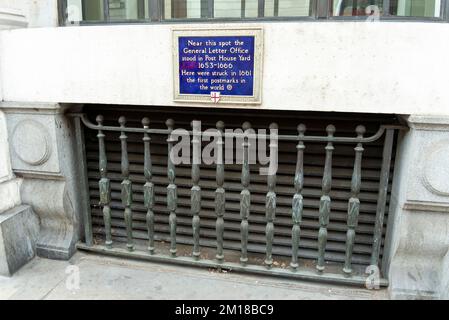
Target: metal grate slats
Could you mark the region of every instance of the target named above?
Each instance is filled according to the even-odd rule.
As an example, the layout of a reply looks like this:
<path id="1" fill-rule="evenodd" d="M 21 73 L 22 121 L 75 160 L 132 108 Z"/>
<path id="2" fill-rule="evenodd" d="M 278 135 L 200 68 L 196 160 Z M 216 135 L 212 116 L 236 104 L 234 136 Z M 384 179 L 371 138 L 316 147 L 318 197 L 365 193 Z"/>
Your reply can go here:
<path id="1" fill-rule="evenodd" d="M 394 116 L 364 116 L 347 114 L 283 112 L 191 109 L 86 106 L 85 111 L 93 123 L 98 114 L 104 115 L 104 125 L 116 126 L 119 116 L 126 115 L 126 126 L 139 128 L 143 117 L 149 118 L 151 128 L 166 129 L 165 122 L 168 118 L 174 119 L 176 128 L 190 129 L 191 120 L 202 120 L 202 129 L 215 128 L 216 121 L 223 120 L 226 129 L 240 128 L 244 120 L 250 120 L 254 129 L 267 129 L 272 122 L 278 123 L 281 134 L 297 135 L 296 127 L 300 123 L 307 124 L 307 134 L 322 136 L 328 124 L 333 123 L 336 128 L 336 136 L 355 136 L 355 125 L 362 124 L 367 128 L 366 136 L 372 135 L 384 124 L 395 124 Z M 332 164 L 332 186 L 329 195 L 332 200 L 325 255 L 326 261 L 343 263 L 345 258 L 348 200 L 351 196 L 351 181 L 354 163 L 354 145 L 334 144 Z M 373 143 L 364 144 L 361 174 L 362 180 L 359 198 L 361 202 L 352 260 L 354 264 L 368 265 L 370 261 L 382 158 L 383 138 Z M 304 154 L 304 186 L 302 192 L 304 199 L 304 208 L 301 224 L 301 236 L 298 255 L 300 259 L 317 259 L 318 249 L 319 212 L 325 156 L 325 143 L 307 142 Z M 274 256 L 291 256 L 291 234 L 292 230 L 291 207 L 295 189 L 293 181 L 296 167 L 296 142 L 279 141 L 279 168 L 276 179 L 276 214 L 272 252 Z M 155 239 L 170 242 L 169 213 L 167 207 L 167 136 L 151 134 L 152 179 L 155 194 L 154 205 Z M 129 169 L 129 179 L 132 183 L 133 201 L 131 207 L 133 214 L 132 230 L 134 239 L 148 240 L 143 189 L 145 183 L 144 168 L 144 147 L 141 134 L 127 133 L 127 142 Z M 105 132 L 105 143 L 111 192 L 111 220 L 113 241 L 126 242 L 126 224 L 123 218 L 124 207 L 121 201 L 121 185 L 123 178 L 121 164 L 120 132 Z M 266 253 L 266 214 L 267 177 L 258 175 L 258 166 L 252 164 L 249 188 L 251 199 L 249 222 L 248 253 Z M 224 187 L 226 191 L 224 237 L 224 248 L 241 251 L 240 216 L 240 201 L 242 165 L 225 165 L 225 178 Z M 199 186 L 201 190 L 202 204 L 200 214 L 200 245 L 216 248 L 216 215 L 215 211 L 216 167 L 201 165 Z M 100 194 L 97 183 L 100 179 L 97 131 L 86 129 L 85 133 L 86 153 L 94 237 L 105 239 L 103 212 L 99 204 Z M 192 166 L 178 165 L 176 169 L 176 181 L 178 201 L 177 218 L 177 243 L 193 244 L 191 198 Z M 391 171 L 395 168 L 393 159 Z M 386 211 L 388 212 L 389 192 Z"/>

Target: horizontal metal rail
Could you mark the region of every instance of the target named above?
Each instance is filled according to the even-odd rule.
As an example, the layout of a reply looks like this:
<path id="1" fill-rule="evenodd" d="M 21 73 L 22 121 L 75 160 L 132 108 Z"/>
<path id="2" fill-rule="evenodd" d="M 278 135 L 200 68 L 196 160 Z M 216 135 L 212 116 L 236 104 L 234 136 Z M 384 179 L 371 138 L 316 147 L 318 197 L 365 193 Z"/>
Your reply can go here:
<path id="1" fill-rule="evenodd" d="M 233 263 L 227 262 L 219 264 L 214 260 L 208 260 L 204 259 L 196 261 L 189 257 L 183 257 L 179 256 L 175 258 L 159 254 L 151 254 L 144 251 L 129 252 L 125 249 L 117 248 L 110 249 L 105 246 L 99 245 L 88 246 L 82 243 L 78 243 L 76 247 L 80 250 L 116 257 L 131 259 L 143 260 L 158 263 L 169 263 L 179 265 L 194 267 L 201 267 L 211 269 L 225 270 L 244 273 L 248 272 L 265 276 L 270 276 L 294 279 L 307 281 L 320 282 L 357 286 L 365 286 L 367 281 L 368 277 L 355 275 L 351 277 L 347 277 L 343 274 L 323 273 L 319 273 L 308 270 L 298 270 L 292 273 L 289 269 L 275 268 L 268 269 L 263 266 L 251 265 L 243 266 L 237 263 Z M 387 279 L 381 278 L 379 281 L 379 287 L 386 287 L 390 284 Z"/>
<path id="2" fill-rule="evenodd" d="M 361 138 L 357 137 L 312 136 L 305 136 L 299 137 L 295 135 L 277 135 L 279 141 L 296 141 L 300 140 L 306 142 L 327 142 L 351 144 L 362 143 L 369 143 L 374 142 L 380 139 L 388 129 L 395 130 L 408 130 L 407 126 L 395 125 L 382 125 L 373 136 Z M 94 124 L 89 120 L 85 114 L 81 114 L 80 117 L 85 126 L 93 130 L 112 131 L 117 132 L 122 131 L 120 128 L 111 126 L 102 126 Z M 123 131 L 128 133 L 155 134 L 165 135 L 169 134 L 169 129 L 124 128 Z M 220 132 L 218 130 L 215 132 L 202 132 L 202 136 L 207 137 L 216 137 L 220 136 L 226 138 L 243 138 L 248 136 L 248 133 Z M 187 135 L 191 136 L 194 132 L 187 130 L 183 130 L 175 133 L 178 136 Z M 253 134 L 258 138 L 270 139 L 270 134 L 261 134 L 257 133 Z"/>
<path id="3" fill-rule="evenodd" d="M 126 127 L 127 121 L 123 116 L 118 119 L 119 126 L 104 126 L 104 117 L 100 115 L 96 118 L 97 124 L 91 123 L 85 114 L 72 114 L 76 119 L 77 137 L 82 135 L 81 121 L 87 128 L 98 131 L 100 205 L 103 209 L 105 236 L 105 245 L 93 245 L 92 221 L 89 208 L 84 208 L 85 244 L 79 244 L 78 248 L 117 256 L 208 267 L 309 280 L 364 285 L 369 277 L 353 274 L 352 259 L 360 208 L 359 194 L 362 182 L 362 158 L 365 144 L 378 140 L 385 135 L 377 203 L 376 222 L 373 232 L 371 259 L 372 266 L 379 267 L 379 261 L 395 131 L 406 129 L 402 126 L 390 125 L 381 126 L 375 135 L 365 138 L 366 128 L 360 124 L 355 130 L 355 137 L 335 137 L 336 127 L 329 124 L 326 129 L 327 136 L 306 136 L 307 127 L 303 124 L 297 126 L 298 135 L 271 135 L 279 130 L 276 122 L 269 126 L 270 134 L 252 135 L 269 140 L 270 163 L 278 160 L 278 140 L 297 142 L 297 158 L 295 174 L 291 181 L 296 190 L 292 200 L 291 214 L 293 225 L 291 232 L 291 262 L 288 269 L 274 268 L 272 250 L 275 231 L 276 209 L 276 171 L 267 174 L 266 215 L 266 242 L 265 259 L 263 265 L 252 265 L 248 254 L 249 222 L 251 204 L 250 141 L 252 129 L 250 122 L 243 123 L 240 132 L 225 132 L 225 124 L 221 121 L 217 122 L 215 132 L 208 131 L 204 132 L 192 122 L 192 130 L 184 130 L 176 131 L 174 121 L 170 119 L 166 121 L 167 129 L 150 129 L 150 119 L 146 118 L 142 119 L 142 128 Z M 335 148 L 339 144 L 354 144 L 354 163 L 351 184 L 351 195 L 348 202 L 347 228 L 344 265 L 340 274 L 326 272 L 326 249 L 328 237 L 328 227 L 331 215 L 332 161 Z M 298 262 L 298 248 L 301 241 L 301 227 L 303 210 L 304 162 L 306 142 L 321 142 L 326 143 L 323 150 L 325 159 L 322 182 L 322 190 L 319 207 L 318 257 L 315 271 L 303 270 Z M 240 210 L 240 236 L 241 244 L 240 263 L 232 263 L 225 260 L 223 249 L 223 237 L 225 214 L 225 191 L 224 184 L 225 174 L 223 138 L 241 138 L 242 148 Z M 201 203 L 202 191 L 200 187 L 200 163 L 194 160 L 201 155 L 201 135 L 217 137 L 215 209 L 216 219 L 216 260 L 201 259 L 200 225 Z M 178 257 L 177 241 L 178 207 L 178 187 L 176 183 L 176 166 L 170 156 L 179 135 L 190 135 L 193 147 L 191 203 L 193 247 L 191 257 Z M 155 220 L 154 215 L 155 193 L 155 185 L 152 180 L 153 176 L 151 154 L 151 134 L 167 135 L 167 175 L 166 202 L 169 215 L 170 254 L 166 256 L 158 253 L 155 247 Z M 144 194 L 144 204 L 147 211 L 146 218 L 146 225 L 148 233 L 148 245 L 147 252 L 135 251 L 133 231 L 133 192 L 128 154 L 128 133 L 141 134 L 144 151 L 144 167 L 142 172 L 145 177 Z M 121 198 L 126 229 L 126 250 L 116 247 L 113 242 L 111 220 L 111 184 L 108 174 L 108 166 L 104 131 L 120 132 L 121 158 Z M 384 279 L 377 279 L 379 285 L 385 286 L 389 283 Z"/>

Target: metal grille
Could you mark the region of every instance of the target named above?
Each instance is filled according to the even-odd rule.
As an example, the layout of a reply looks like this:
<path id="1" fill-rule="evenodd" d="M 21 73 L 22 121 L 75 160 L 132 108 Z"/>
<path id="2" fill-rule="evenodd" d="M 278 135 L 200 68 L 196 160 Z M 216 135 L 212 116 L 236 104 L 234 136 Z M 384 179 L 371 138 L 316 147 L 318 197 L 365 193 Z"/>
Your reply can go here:
<path id="1" fill-rule="evenodd" d="M 192 223 L 195 213 L 192 209 L 192 192 L 195 181 L 191 166 L 180 165 L 175 167 L 176 179 L 171 184 L 167 176 L 167 118 L 174 119 L 174 127 L 191 130 L 191 120 L 202 120 L 203 129 L 215 128 L 217 122 L 222 120 L 226 128 L 241 128 L 243 121 L 250 120 L 253 129 L 266 129 L 275 121 L 279 127 L 279 168 L 275 180 L 275 187 L 269 190 L 268 176 L 259 176 L 259 165 L 249 165 L 249 190 L 251 197 L 248 220 L 248 242 L 242 244 L 242 212 L 241 193 L 246 182 L 242 177 L 242 165 L 224 165 L 225 212 L 224 217 L 223 249 L 239 252 L 246 246 L 249 257 L 263 256 L 261 264 L 274 275 L 273 266 L 296 255 L 291 245 L 299 239 L 297 258 L 301 269 L 316 262 L 320 277 L 327 266 L 345 266 L 346 278 L 334 275 L 329 279 L 352 279 L 347 275 L 359 275 L 367 265 L 381 261 L 386 219 L 383 214 L 388 212 L 389 194 L 395 154 L 388 154 L 388 148 L 395 149 L 393 145 L 385 147 L 385 141 L 392 145 L 395 127 L 380 127 L 397 124 L 394 116 L 316 113 L 191 109 L 87 106 L 85 122 L 91 129 L 85 130 L 85 140 L 89 193 L 93 234 L 96 245 L 104 245 L 106 231 L 103 208 L 107 201 L 111 211 L 111 240 L 115 245 L 127 243 L 130 249 L 134 241 L 149 241 L 147 218 L 148 204 L 144 202 L 145 190 L 145 158 L 143 118 L 149 118 L 148 143 L 151 147 L 151 182 L 154 186 L 153 205 L 155 252 L 160 241 L 171 243 L 171 249 L 178 244 L 194 245 L 194 251 L 217 248 L 217 214 L 216 210 L 217 170 L 216 165 L 200 165 L 198 184 L 202 198 L 199 214 L 199 242 L 195 241 Z M 101 178 L 99 167 L 99 129 L 104 136 L 105 156 L 107 160 L 107 179 L 110 183 L 110 196 L 100 200 L 99 182 Z M 123 182 L 129 180 L 121 162 L 125 153 L 129 161 L 129 179 L 132 183 L 132 202 L 122 201 Z M 274 224 L 267 228 L 271 221 L 266 197 L 269 191 L 274 192 L 276 200 Z M 292 219 L 292 204 L 295 194 L 303 196 L 302 209 L 296 219 Z M 175 184 L 177 191 L 176 206 L 172 209 L 167 203 L 167 186 Z M 120 132 L 118 120 L 121 115 L 126 115 L 126 123 L 122 128 L 139 128 L 140 132 Z M 126 211 L 128 206 L 132 213 L 132 238 L 127 233 Z M 302 185 L 295 184 L 299 162 L 302 162 L 304 179 Z M 171 227 L 170 214 L 175 209 L 177 229 L 174 235 Z M 357 170 L 356 154 L 360 154 L 360 184 L 354 174 Z M 377 140 L 363 144 L 361 136 L 370 137 L 378 133 Z M 358 211 L 353 216 L 356 221 L 348 221 L 348 207 Z M 98 113 L 105 117 L 100 126 L 94 126 Z M 298 239 L 293 236 L 295 223 L 301 228 Z M 363 125 L 367 131 L 356 133 L 354 125 Z M 242 259 L 233 261 L 225 256 L 225 260 L 242 266 Z M 300 122 L 307 128 L 305 132 L 297 132 Z M 349 240 L 352 228 L 355 232 L 354 244 Z M 360 200 L 359 210 L 354 208 L 355 198 Z M 224 261 L 208 262 L 215 267 Z M 382 183 L 387 191 L 382 200 Z M 336 129 L 334 134 L 328 123 L 333 123 Z M 272 243 L 272 250 L 267 251 L 267 242 Z M 249 268 L 243 256 L 243 268 Z M 274 226 L 274 235 L 270 238 L 269 234 Z M 382 179 L 382 168 L 387 171 Z M 294 257 L 290 265 L 295 266 Z M 302 153 L 303 161 L 297 156 Z M 330 211 L 326 212 L 328 203 Z"/>

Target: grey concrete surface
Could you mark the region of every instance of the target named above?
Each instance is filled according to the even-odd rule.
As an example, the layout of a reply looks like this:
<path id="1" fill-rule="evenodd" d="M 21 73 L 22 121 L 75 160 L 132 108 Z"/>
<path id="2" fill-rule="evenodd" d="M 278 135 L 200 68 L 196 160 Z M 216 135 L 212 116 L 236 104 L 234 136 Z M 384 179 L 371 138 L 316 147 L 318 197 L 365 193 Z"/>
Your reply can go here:
<path id="1" fill-rule="evenodd" d="M 39 230 L 39 221 L 36 215 L 30 206 L 21 205 L 0 214 L 0 276 L 10 276 L 18 270 L 35 256 L 35 248 Z"/>
<path id="2" fill-rule="evenodd" d="M 170 265 L 127 260 L 86 254 L 78 252 L 70 261 L 59 261 L 49 260 L 37 257 L 24 267 L 11 278 L 0 277 L 0 299 L 9 299 L 13 300 L 30 299 L 34 300 L 41 299 L 55 300 L 64 299 L 76 300 L 81 299 L 139 299 L 174 299 L 178 300 L 191 299 L 195 300 L 208 299 L 218 300 L 222 299 L 257 300 L 272 299 L 276 300 L 287 299 L 388 299 L 388 290 L 373 291 L 351 287 L 343 287 L 282 279 L 269 277 L 261 277 L 232 273 L 220 273 L 211 270 L 181 267 Z M 79 288 L 76 282 L 79 274 Z"/>

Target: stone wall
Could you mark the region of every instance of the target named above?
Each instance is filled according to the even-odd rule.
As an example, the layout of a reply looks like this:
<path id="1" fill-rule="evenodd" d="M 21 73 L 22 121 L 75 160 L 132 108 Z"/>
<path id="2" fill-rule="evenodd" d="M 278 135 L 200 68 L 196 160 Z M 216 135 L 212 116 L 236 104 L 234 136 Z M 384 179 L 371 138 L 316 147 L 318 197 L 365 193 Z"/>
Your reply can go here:
<path id="1" fill-rule="evenodd" d="M 449 43 L 447 39 L 449 23 L 391 22 L 371 23 L 359 22 L 269 22 L 271 23 L 189 24 L 189 27 L 210 28 L 263 26 L 265 40 L 263 70 L 262 104 L 254 106 L 240 105 L 225 107 L 283 110 L 357 112 L 364 113 L 429 114 L 449 114 L 449 97 L 446 75 L 449 71 L 449 60 L 441 58 L 449 55 Z M 173 58 L 172 29 L 181 25 L 162 24 L 140 25 L 89 26 L 60 28 L 38 28 L 8 32 L 1 35 L 4 46 L 1 64 L 3 77 L 9 79 L 4 85 L 4 98 L 8 101 L 78 103 L 104 103 L 108 104 L 185 106 L 173 101 Z M 189 106 L 212 107 L 204 104 L 189 104 Z"/>
<path id="2" fill-rule="evenodd" d="M 36 250 L 36 242 L 40 226 L 39 221 L 33 210 L 30 206 L 21 205 L 22 202 L 20 190 L 23 182 L 22 178 L 17 178 L 13 172 L 10 157 L 8 125 L 6 116 L 2 109 L 0 109 L 0 275 L 5 276 L 11 275 L 34 257 Z M 0 4 L 6 7 L 0 6 L 0 30 L 7 30 L 27 26 L 27 20 L 21 9 L 21 2 L 2 1 Z M 2 90 L 1 90 L 3 82 L 0 80 L 0 104 L 3 99 Z M 0 53 L 3 45 L 0 39 Z"/>
<path id="3" fill-rule="evenodd" d="M 335 22 L 317 23 L 299 22 L 280 23 L 264 23 L 265 42 L 263 102 L 261 106 L 230 105 L 230 108 L 356 112 L 366 114 L 372 112 L 403 114 L 411 129 L 400 136 L 384 257 L 384 272 L 389 278 L 392 298 L 449 298 L 449 167 L 446 162 L 449 157 L 449 97 L 446 75 L 449 71 L 449 62 L 443 58 L 449 54 L 448 23 L 385 23 Z M 82 232 L 83 188 L 80 184 L 75 128 L 64 103 L 100 103 L 107 104 L 184 106 L 173 101 L 171 24 L 136 25 L 27 29 L 0 32 L 0 129 L 0 274 L 10 274 L 37 253 L 48 258 L 69 259 Z M 55 1 L 30 1 L 17 15 L 17 5 L 25 3 L 0 1 L 0 5 L 10 5 L 7 9 L 0 10 L 0 17 L 9 23 L 0 28 L 25 27 L 25 12 L 31 12 L 29 21 L 31 26 L 55 26 Z M 20 226 L 22 221 L 29 221 L 21 239 L 14 238 L 8 226 Z M 21 259 L 8 255 L 13 243 L 20 244 Z M 224 24 L 201 24 L 190 27 L 224 27 Z M 232 26 L 261 26 L 260 22 Z"/>
<path id="4" fill-rule="evenodd" d="M 71 119 L 65 116 L 66 109 L 58 104 L 1 103 L 0 108 L 6 114 L 12 167 L 16 175 L 20 176 L 23 180 L 20 190 L 21 198 L 23 203 L 31 206 L 39 217 L 41 228 L 36 246 L 37 252 L 40 256 L 56 259 L 69 259 L 75 251 L 75 245 L 79 238 L 81 230 L 80 225 L 80 201 L 78 197 L 82 193 L 77 177 L 77 158 L 75 154 L 75 130 Z"/>
<path id="5" fill-rule="evenodd" d="M 391 294 L 395 298 L 449 298 L 449 275 L 448 271 L 449 243 L 449 170 L 447 163 L 449 156 L 449 117 L 411 116 L 406 118 L 411 129 L 401 137 L 396 166 L 395 185 L 393 190 L 389 220 L 389 228 L 386 240 L 386 255 L 384 259 L 384 270 L 389 274 Z"/>

